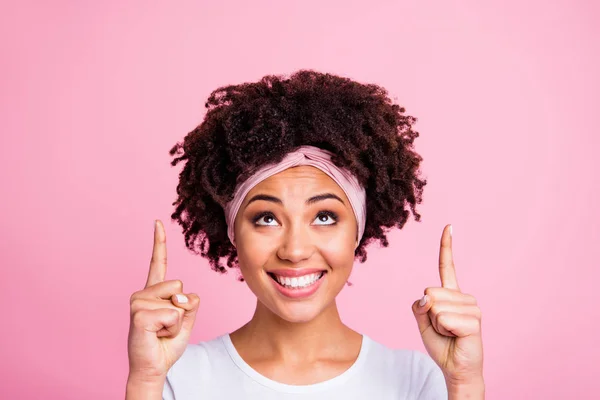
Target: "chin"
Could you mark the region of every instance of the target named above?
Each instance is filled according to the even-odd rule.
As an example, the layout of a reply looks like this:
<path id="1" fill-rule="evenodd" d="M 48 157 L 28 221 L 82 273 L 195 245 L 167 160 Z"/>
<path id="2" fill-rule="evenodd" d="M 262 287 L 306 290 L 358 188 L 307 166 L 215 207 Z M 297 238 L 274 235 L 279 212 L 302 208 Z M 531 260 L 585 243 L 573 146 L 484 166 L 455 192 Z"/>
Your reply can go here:
<path id="1" fill-rule="evenodd" d="M 288 302 L 275 304 L 273 308 L 269 307 L 273 313 L 285 321 L 291 323 L 306 323 L 311 321 L 318 317 L 322 313 L 324 308 L 323 306 L 310 301 L 292 302 Z"/>

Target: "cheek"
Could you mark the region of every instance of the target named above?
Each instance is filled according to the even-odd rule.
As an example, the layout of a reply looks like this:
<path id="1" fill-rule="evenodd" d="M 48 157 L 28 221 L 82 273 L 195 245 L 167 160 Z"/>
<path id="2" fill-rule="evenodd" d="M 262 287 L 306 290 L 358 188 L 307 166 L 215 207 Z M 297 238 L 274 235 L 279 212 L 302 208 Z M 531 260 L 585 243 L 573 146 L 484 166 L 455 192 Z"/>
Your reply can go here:
<path id="1" fill-rule="evenodd" d="M 274 242 L 258 235 L 240 235 L 242 239 L 237 241 L 237 249 L 240 268 L 244 275 L 248 275 L 253 273 L 258 270 L 261 270 L 268 261 L 274 251 Z"/>
<path id="2" fill-rule="evenodd" d="M 354 260 L 354 249 L 355 241 L 351 235 L 344 234 L 340 235 L 338 234 L 330 237 L 326 240 L 322 241 L 319 246 L 319 251 L 327 262 L 333 269 L 348 268 L 352 267 Z"/>

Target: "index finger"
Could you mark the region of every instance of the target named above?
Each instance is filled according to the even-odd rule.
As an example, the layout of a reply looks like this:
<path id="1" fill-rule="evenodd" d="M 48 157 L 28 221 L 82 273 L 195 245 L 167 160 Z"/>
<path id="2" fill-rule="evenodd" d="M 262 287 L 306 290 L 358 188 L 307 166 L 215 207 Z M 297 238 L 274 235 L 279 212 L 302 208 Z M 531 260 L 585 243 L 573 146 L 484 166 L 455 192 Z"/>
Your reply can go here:
<path id="1" fill-rule="evenodd" d="M 440 245 L 439 262 L 439 271 L 442 287 L 456 290 L 460 290 L 457 282 L 456 273 L 453 261 L 452 246 L 451 225 L 447 225 L 443 231 Z"/>
<path id="2" fill-rule="evenodd" d="M 157 220 L 155 222 L 153 251 L 147 280 L 145 287 L 148 287 L 165 280 L 167 267 L 167 260 L 166 237 L 163 226 L 161 221 Z"/>

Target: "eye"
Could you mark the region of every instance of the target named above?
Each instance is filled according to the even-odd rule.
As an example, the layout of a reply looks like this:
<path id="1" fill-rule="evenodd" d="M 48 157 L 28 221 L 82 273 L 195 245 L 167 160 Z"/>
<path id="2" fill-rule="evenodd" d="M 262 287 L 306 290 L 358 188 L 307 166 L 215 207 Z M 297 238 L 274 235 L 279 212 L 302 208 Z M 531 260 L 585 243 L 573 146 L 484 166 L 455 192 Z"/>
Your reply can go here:
<path id="1" fill-rule="evenodd" d="M 334 213 L 330 211 L 320 211 L 315 220 L 315 224 L 318 225 L 332 225 L 336 223 L 338 218 L 338 216 Z"/>
<path id="2" fill-rule="evenodd" d="M 260 213 L 253 218 L 253 222 L 257 225 L 264 226 L 275 226 L 277 225 L 277 221 L 272 213 L 268 212 L 262 212 L 264 213 Z"/>

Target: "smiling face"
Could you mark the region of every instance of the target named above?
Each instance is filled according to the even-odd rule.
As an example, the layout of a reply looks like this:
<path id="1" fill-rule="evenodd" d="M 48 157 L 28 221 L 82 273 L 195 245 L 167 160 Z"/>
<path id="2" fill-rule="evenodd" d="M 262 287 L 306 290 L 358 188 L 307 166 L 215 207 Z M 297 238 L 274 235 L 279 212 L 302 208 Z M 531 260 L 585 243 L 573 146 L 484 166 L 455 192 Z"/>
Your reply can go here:
<path id="1" fill-rule="evenodd" d="M 266 179 L 253 188 L 246 196 L 235 219 L 235 238 L 241 272 L 247 284 L 262 305 L 283 319 L 290 322 L 305 322 L 313 319 L 334 302 L 335 298 L 348 280 L 354 261 L 354 251 L 357 246 L 357 225 L 355 215 L 343 190 L 327 175 L 320 170 L 310 166 L 298 166 L 283 171 Z"/>

